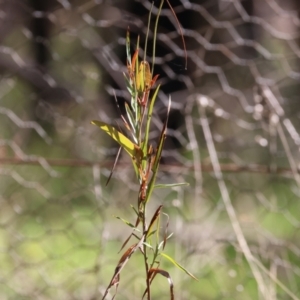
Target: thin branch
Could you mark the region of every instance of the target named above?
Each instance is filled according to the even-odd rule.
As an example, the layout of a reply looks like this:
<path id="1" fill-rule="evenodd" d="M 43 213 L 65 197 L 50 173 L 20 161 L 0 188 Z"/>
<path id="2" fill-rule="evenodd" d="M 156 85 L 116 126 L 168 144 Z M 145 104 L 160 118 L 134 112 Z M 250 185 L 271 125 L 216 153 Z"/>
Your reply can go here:
<path id="1" fill-rule="evenodd" d="M 229 173 L 250 173 L 269 174 L 273 174 L 291 177 L 294 175 L 294 171 L 289 168 L 277 168 L 276 170 L 272 170 L 271 166 L 255 164 L 239 165 L 231 163 L 225 164 L 220 164 L 220 168 L 222 172 Z M 80 159 L 44 159 L 52 167 L 73 167 L 77 168 L 84 167 L 92 167 L 96 165 L 105 168 L 111 168 L 114 164 L 114 160 L 107 160 L 99 162 L 95 161 L 91 161 Z M 173 173 L 187 171 L 200 170 L 207 173 L 213 172 L 213 168 L 212 164 L 200 164 L 198 168 L 194 165 L 190 165 L 190 166 L 177 163 L 171 164 L 164 164 L 160 165 L 160 169 L 165 172 Z M 26 160 L 15 157 L 2 157 L 0 160 L 0 165 L 29 165 L 36 166 L 41 165 L 39 158 Z M 126 167 L 130 168 L 131 166 L 130 162 L 124 162 L 120 161 L 118 165 L 123 168 Z M 299 169 L 296 173 L 300 174 Z"/>
<path id="2" fill-rule="evenodd" d="M 236 213 L 233 206 L 227 187 L 225 183 L 222 171 L 220 167 L 218 156 L 216 151 L 211 132 L 204 108 L 200 106 L 199 110 L 200 116 L 200 120 L 202 127 L 211 161 L 213 166 L 214 172 L 225 207 L 238 242 L 248 263 L 254 277 L 256 281 L 259 291 L 259 295 L 260 295 L 267 300 L 268 291 L 264 282 L 264 278 L 259 269 L 254 262 L 253 255 L 248 244 L 243 232 Z"/>

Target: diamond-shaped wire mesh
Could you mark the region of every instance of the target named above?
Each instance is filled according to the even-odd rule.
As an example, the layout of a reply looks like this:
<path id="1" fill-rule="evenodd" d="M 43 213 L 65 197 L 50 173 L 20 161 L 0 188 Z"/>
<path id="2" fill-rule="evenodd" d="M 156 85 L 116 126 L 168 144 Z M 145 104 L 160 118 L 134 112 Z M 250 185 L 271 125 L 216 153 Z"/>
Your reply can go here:
<path id="1" fill-rule="evenodd" d="M 198 278 L 198 283 L 168 263 L 164 264 L 174 279 L 176 299 L 300 299 L 300 220 L 299 133 L 300 25 L 298 0 L 239 0 L 180 0 L 170 1 L 181 24 L 187 50 L 187 70 L 180 31 L 171 10 L 165 2 L 159 23 L 155 71 L 162 86 L 155 112 L 151 139 L 155 141 L 164 120 L 169 94 L 173 100 L 165 149 L 160 170 L 159 182 L 190 182 L 190 187 L 156 191 L 152 208 L 161 203 L 170 218 L 169 230 L 175 233 L 166 250 Z M 122 72 L 126 71 L 125 34 L 129 26 L 134 50 L 136 38 L 140 34 L 142 58 L 151 1 L 51 0 L 44 1 L 2 0 L 0 4 L 0 67 L 0 267 L 0 299 L 101 299 L 119 258 L 118 250 L 130 231 L 121 221 L 115 219 L 115 215 L 134 220 L 134 215 L 130 207 L 137 199 L 138 185 L 131 170 L 130 159 L 123 154 L 110 183 L 105 187 L 118 146 L 89 122 L 97 118 L 115 125 L 119 117 L 114 98 L 115 93 L 121 107 L 128 97 Z M 140 260 L 134 257 L 122 273 L 118 299 L 140 299 L 145 287 Z M 164 279 L 154 281 L 153 299 L 169 299 L 168 282 Z M 153 29 L 159 1 L 154 1 L 148 47 L 146 51 L 147 60 L 151 62 Z"/>

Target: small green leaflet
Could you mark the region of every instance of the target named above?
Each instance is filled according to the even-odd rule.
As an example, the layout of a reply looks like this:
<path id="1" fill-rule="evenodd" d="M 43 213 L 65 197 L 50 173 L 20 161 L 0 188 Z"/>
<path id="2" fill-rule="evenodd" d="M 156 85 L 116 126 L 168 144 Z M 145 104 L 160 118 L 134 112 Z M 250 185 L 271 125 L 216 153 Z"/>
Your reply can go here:
<path id="1" fill-rule="evenodd" d="M 140 232 L 140 230 L 133 225 L 133 224 L 126 220 L 118 216 L 116 216 L 116 218 L 124 222 L 124 223 L 132 228 L 133 228 L 138 231 Z"/>
<path id="2" fill-rule="evenodd" d="M 172 258 L 166 254 L 164 253 L 160 253 L 161 257 L 162 256 L 168 260 L 172 263 L 177 267 L 183 271 L 188 275 L 194 279 L 198 281 L 198 279 L 192 274 L 181 265 Z"/>

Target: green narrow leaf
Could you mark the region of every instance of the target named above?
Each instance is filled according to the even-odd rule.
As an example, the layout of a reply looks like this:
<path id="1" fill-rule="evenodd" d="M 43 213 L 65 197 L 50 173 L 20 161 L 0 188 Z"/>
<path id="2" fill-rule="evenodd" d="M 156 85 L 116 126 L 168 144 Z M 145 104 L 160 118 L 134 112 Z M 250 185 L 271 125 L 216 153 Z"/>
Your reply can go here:
<path id="1" fill-rule="evenodd" d="M 164 241 L 161 241 L 158 246 L 158 250 L 161 248 L 164 243 Z"/>
<path id="2" fill-rule="evenodd" d="M 187 270 L 181 265 L 172 258 L 166 254 L 164 253 L 160 253 L 160 255 L 161 255 L 168 260 L 178 268 L 183 271 L 188 275 L 194 279 L 198 281 L 198 279 L 191 273 Z"/>
<path id="3" fill-rule="evenodd" d="M 147 154 L 148 146 L 149 135 L 151 122 L 152 115 L 155 102 L 157 98 L 158 93 L 160 86 L 161 85 L 158 85 L 151 99 L 147 114 L 147 119 L 145 131 L 145 135 L 143 144 L 143 148 L 142 149 L 145 156 Z"/>
<path id="4" fill-rule="evenodd" d="M 135 207 L 132 205 L 130 205 L 131 207 L 134 211 L 137 217 L 139 216 L 139 214 Z"/>
<path id="5" fill-rule="evenodd" d="M 136 231 L 140 232 L 140 230 L 133 225 L 133 224 L 126 220 L 118 216 L 115 216 L 115 217 L 123 222 L 127 225 L 130 226 L 130 227 L 135 229 Z"/>
<path id="6" fill-rule="evenodd" d="M 153 235 L 158 231 L 156 230 L 154 230 L 150 232 L 147 236 L 147 238 L 151 237 Z"/>
<path id="7" fill-rule="evenodd" d="M 164 143 L 166 136 L 167 126 L 169 115 L 170 110 L 171 106 L 171 99 L 169 96 L 169 102 L 168 106 L 166 119 L 162 129 L 158 144 L 158 146 L 156 155 L 153 168 L 155 169 L 153 170 L 157 170 L 159 165 L 160 160 L 162 153 Z"/>
<path id="8" fill-rule="evenodd" d="M 129 30 L 128 28 L 126 35 L 126 50 L 127 58 L 127 62 L 129 65 L 130 67 L 131 63 L 131 59 L 130 44 L 130 35 Z"/>
<path id="9" fill-rule="evenodd" d="M 154 28 L 153 42 L 152 57 L 152 69 L 151 73 L 154 74 L 155 58 L 156 57 L 155 53 L 156 49 L 157 31 L 158 27 L 158 23 L 162 9 L 162 8 L 164 1 L 165 0 L 162 0 L 158 9 L 158 14 L 157 12 Z"/>
<path id="10" fill-rule="evenodd" d="M 130 108 L 128 104 L 125 101 L 125 108 L 128 120 L 133 131 L 133 135 L 132 133 L 133 139 L 135 139 L 136 133 L 136 126 L 135 122 L 134 117 Z M 137 140 L 135 140 L 135 143 L 137 143 Z"/>
<path id="11" fill-rule="evenodd" d="M 167 237 L 167 240 L 171 238 L 172 237 L 174 233 L 170 233 Z"/>
<path id="12" fill-rule="evenodd" d="M 171 104 L 171 99 L 169 96 L 169 102 L 168 107 L 166 120 L 163 126 L 159 140 L 157 150 L 155 154 L 155 157 L 154 162 L 152 168 L 153 174 L 149 183 L 147 193 L 145 202 L 147 203 L 149 200 L 154 189 L 154 187 L 156 180 L 159 164 L 162 152 L 164 142 L 166 135 L 167 126 L 168 120 Z"/>
<path id="13" fill-rule="evenodd" d="M 153 247 L 148 243 L 144 242 L 143 244 L 147 246 L 149 248 L 153 250 Z"/>
<path id="14" fill-rule="evenodd" d="M 134 92 L 131 85 L 130 80 L 125 73 L 123 73 L 125 81 L 126 87 L 132 97 L 133 97 L 134 93 Z"/>
<path id="15" fill-rule="evenodd" d="M 120 132 L 118 130 L 111 126 L 103 122 L 94 120 L 90 122 L 92 123 L 92 124 L 97 126 L 100 128 L 113 138 L 131 157 L 137 159 L 137 160 L 141 160 L 143 155 L 141 150 L 139 146 L 136 145 Z"/>
<path id="16" fill-rule="evenodd" d="M 170 188 L 180 186 L 189 186 L 189 183 L 186 183 L 185 182 L 181 183 L 167 184 L 160 184 L 154 185 L 154 188 Z"/>
<path id="17" fill-rule="evenodd" d="M 139 112 L 138 97 L 138 92 L 136 82 L 136 80 L 133 85 L 133 88 L 135 93 L 134 106 L 133 104 L 135 115 L 136 113 L 135 118 L 137 120 L 141 119 L 140 118 Z M 135 74 L 139 73 L 138 72 L 139 66 L 139 56 L 137 55 L 134 66 L 132 66 L 133 70 L 135 70 Z M 137 49 L 139 49 L 139 45 L 140 39 L 138 35 L 137 42 Z"/>

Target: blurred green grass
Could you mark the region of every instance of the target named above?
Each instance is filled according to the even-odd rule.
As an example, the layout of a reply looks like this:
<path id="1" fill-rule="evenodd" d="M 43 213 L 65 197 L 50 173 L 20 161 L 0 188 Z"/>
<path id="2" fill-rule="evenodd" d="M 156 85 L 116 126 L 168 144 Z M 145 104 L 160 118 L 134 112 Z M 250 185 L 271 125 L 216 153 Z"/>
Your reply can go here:
<path id="1" fill-rule="evenodd" d="M 37 201 L 41 197 L 36 194 L 35 201 L 28 201 L 28 206 L 19 214 L 10 210 L 8 205 L 7 214 L 11 216 L 4 226 L 1 218 L 0 243 L 1 254 L 0 259 L 2 283 L 0 287 L 0 299 L 26 299 L 26 292 L 29 296 L 36 291 L 44 295 L 45 299 L 56 297 L 63 299 L 69 299 L 71 295 L 99 295 L 98 289 L 102 290 L 109 282 L 121 254 L 118 254 L 120 247 L 130 230 L 122 228 L 126 226 L 111 215 L 102 220 L 93 203 L 94 199 L 85 197 L 79 197 L 65 203 L 51 200 Z M 202 254 L 201 247 L 196 241 L 202 236 L 201 229 L 201 222 L 197 225 L 197 229 L 187 242 L 183 242 L 182 236 L 190 225 L 187 221 L 187 228 L 177 232 L 167 245 L 167 253 L 173 256 L 199 278 L 199 282 L 195 282 L 179 271 L 167 262 L 162 262 L 161 267 L 166 269 L 174 279 L 175 291 L 180 295 L 179 299 L 219 299 L 220 295 L 226 299 L 255 299 L 257 295 L 257 287 L 247 263 L 235 243 L 228 241 L 224 235 L 224 241 L 216 242 L 212 252 L 205 250 Z M 284 217 L 272 212 L 264 212 L 262 218 L 261 213 L 264 209 L 258 209 L 255 215 L 257 219 L 254 226 L 281 240 L 292 241 L 295 228 Z M 143 264 L 136 253 L 129 262 L 121 276 L 120 293 L 126 295 L 140 295 L 144 290 L 143 273 Z M 166 279 L 157 277 L 153 286 L 153 299 L 168 299 L 168 284 Z M 294 264 L 300 259 L 287 249 L 283 247 L 277 249 L 276 257 L 284 257 L 289 256 L 288 261 Z M 228 220 L 225 213 L 217 222 L 211 225 L 215 231 L 222 230 Z M 257 254 L 268 269 L 272 263 L 272 257 L 264 256 L 269 250 L 265 249 L 261 254 Z M 280 271 L 277 276 L 288 285 L 290 278 Z M 250 247 L 261 248 L 250 234 L 249 239 Z M 114 214 L 122 216 L 124 212 L 113 207 Z M 296 287 L 300 281 L 299 277 L 295 274 L 293 279 Z M 175 217 L 174 210 L 171 206 L 166 212 L 170 211 L 171 217 Z M 6 216 L 6 209 L 2 205 L 2 214 Z M 188 214 L 191 209 L 182 213 Z M 284 194 L 290 199 L 291 195 Z M 22 201 L 18 206 L 23 207 Z M 279 192 L 276 185 L 275 192 Z M 18 205 L 16 199 L 14 205 Z"/>

